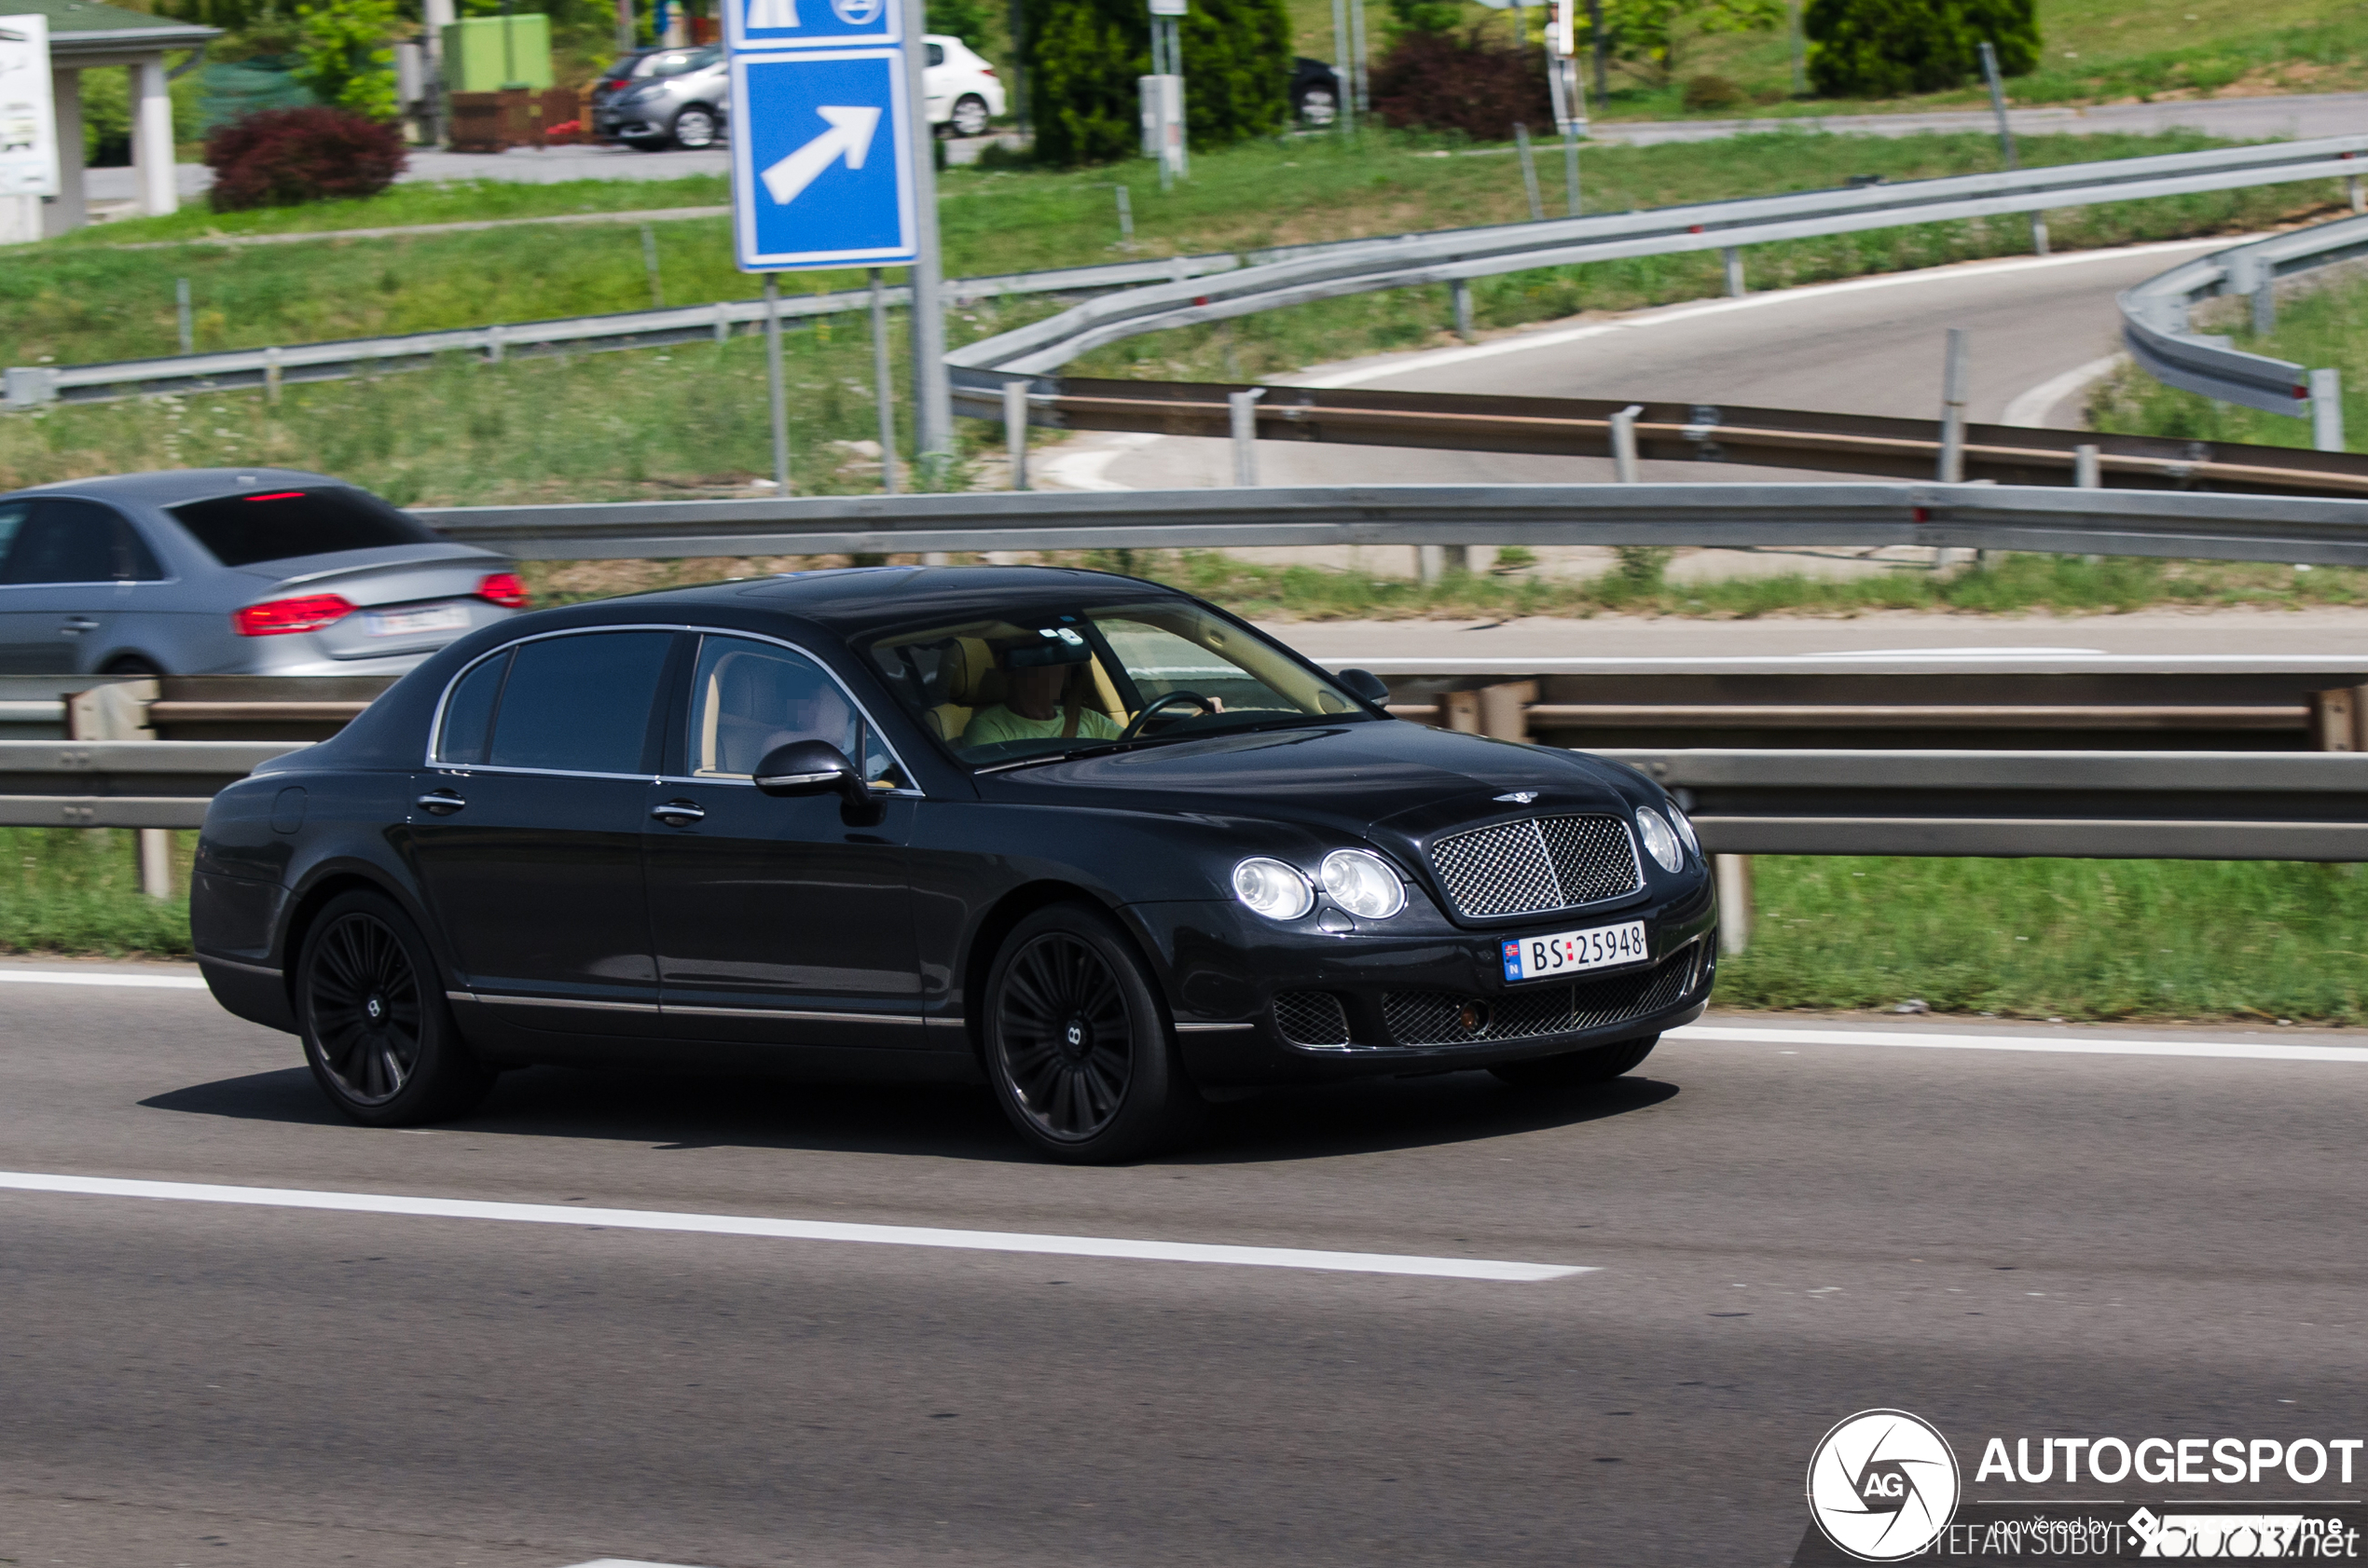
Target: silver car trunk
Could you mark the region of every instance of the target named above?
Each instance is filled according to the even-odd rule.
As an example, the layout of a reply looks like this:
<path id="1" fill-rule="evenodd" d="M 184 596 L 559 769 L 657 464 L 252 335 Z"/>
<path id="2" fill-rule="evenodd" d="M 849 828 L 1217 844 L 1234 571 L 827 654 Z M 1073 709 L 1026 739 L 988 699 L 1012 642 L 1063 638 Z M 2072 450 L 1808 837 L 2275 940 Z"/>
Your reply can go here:
<path id="1" fill-rule="evenodd" d="M 477 595 L 486 577 L 513 569 L 507 558 L 470 546 L 409 544 L 255 563 L 240 571 L 258 583 L 251 603 L 326 593 L 340 596 L 360 608 L 312 635 L 318 648 L 331 658 L 377 658 L 437 648 L 474 629 L 504 618 L 510 612 Z"/>

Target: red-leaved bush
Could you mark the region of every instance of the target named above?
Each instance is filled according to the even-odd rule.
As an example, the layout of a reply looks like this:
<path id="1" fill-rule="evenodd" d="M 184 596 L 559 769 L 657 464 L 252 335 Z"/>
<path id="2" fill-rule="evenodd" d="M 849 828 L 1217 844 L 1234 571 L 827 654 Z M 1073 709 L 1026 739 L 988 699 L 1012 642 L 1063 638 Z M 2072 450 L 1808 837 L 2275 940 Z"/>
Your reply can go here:
<path id="1" fill-rule="evenodd" d="M 203 161 L 215 172 L 209 199 L 215 211 L 294 205 L 327 199 L 365 197 L 386 189 L 406 166 L 407 156 L 399 128 L 325 105 L 258 111 L 215 130 L 206 140 Z"/>
<path id="2" fill-rule="evenodd" d="M 1528 126 L 1534 135 L 1551 132 L 1553 125 L 1551 101 L 1539 54 L 1493 41 L 1475 32 L 1469 35 L 1412 32 L 1402 35 L 1374 70 L 1371 85 L 1372 108 L 1391 126 L 1461 131 L 1478 140 L 1500 141 L 1511 138 L 1516 122 Z"/>

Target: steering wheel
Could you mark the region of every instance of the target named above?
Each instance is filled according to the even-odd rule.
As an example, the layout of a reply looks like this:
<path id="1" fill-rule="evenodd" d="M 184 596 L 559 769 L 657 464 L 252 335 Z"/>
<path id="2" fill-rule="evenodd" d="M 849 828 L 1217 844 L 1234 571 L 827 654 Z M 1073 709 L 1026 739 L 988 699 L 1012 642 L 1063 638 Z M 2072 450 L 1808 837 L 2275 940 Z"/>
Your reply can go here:
<path id="1" fill-rule="evenodd" d="M 1183 703 L 1192 704 L 1204 714 L 1218 710 L 1213 701 L 1190 691 L 1178 690 L 1166 693 L 1150 701 L 1122 732 L 1118 739 L 1122 742 L 1137 739 L 1150 722 L 1164 708 Z"/>

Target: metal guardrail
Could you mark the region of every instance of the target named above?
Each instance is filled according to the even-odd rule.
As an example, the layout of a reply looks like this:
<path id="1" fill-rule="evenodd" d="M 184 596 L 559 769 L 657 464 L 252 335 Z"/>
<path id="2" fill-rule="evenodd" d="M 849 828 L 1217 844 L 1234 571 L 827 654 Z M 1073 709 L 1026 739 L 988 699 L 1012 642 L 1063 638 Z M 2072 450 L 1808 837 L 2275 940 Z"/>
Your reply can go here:
<path id="1" fill-rule="evenodd" d="M 1358 486 L 1112 492 L 1028 492 L 425 509 L 417 515 L 449 537 L 528 558 L 630 558 L 953 551 L 1361 544 L 1439 544 L 1948 547 L 2368 566 L 2368 502 L 2311 498 L 1965 485 L 1740 483 L 1721 485 Z"/>
<path id="2" fill-rule="evenodd" d="M 1048 374 L 1090 350 L 1134 336 L 1349 295 L 1610 259 L 1710 250 L 1901 226 L 2360 174 L 2368 136 L 2347 137 L 2017 171 L 1400 237 L 1236 269 L 1204 283 L 1162 283 L 1082 304 L 1047 319 L 964 347 L 948 355 L 960 411 L 996 417 L 1005 380 Z"/>
<path id="3" fill-rule="evenodd" d="M 1630 428 L 1639 460 L 1697 463 L 1737 463 L 1909 479 L 1933 478 L 1944 446 L 1938 420 L 1684 403 L 1516 396 L 1042 377 L 1029 401 L 1031 424 L 1080 430 L 1115 430 L 1217 438 L 1235 435 L 1233 394 L 1257 391 L 1249 414 L 1252 439 L 1618 458 L 1617 416 L 1636 407 Z M 2061 485 L 2081 479 L 2083 447 L 2096 452 L 2094 483 L 2108 488 L 2200 489 L 2368 498 L 2368 457 L 2161 437 L 1982 424 L 1962 427 L 1963 477 L 2006 485 Z"/>
<path id="4" fill-rule="evenodd" d="M 301 748 L 302 743 L 215 741 L 0 741 L 0 826 L 188 828 L 200 826 L 211 796 L 269 759 Z"/>
<path id="5" fill-rule="evenodd" d="M 1681 797 L 1707 850 L 1721 854 L 1868 855 L 2356 861 L 2368 859 L 2368 754 L 2227 755 L 2206 752 L 1636 750 L 1599 752 L 1643 769 Z"/>
<path id="6" fill-rule="evenodd" d="M 2368 860 L 2368 754 L 2227 754 L 2173 751 L 2132 752 L 1684 750 L 1598 752 L 1639 767 L 1682 795 L 1707 849 L 1719 854 L 1879 855 Z M 0 826 L 186 828 L 201 825 L 208 798 L 267 760 L 298 749 L 285 742 L 0 742 Z"/>
<path id="7" fill-rule="evenodd" d="M 2233 348 L 2229 337 L 2190 332 L 2190 310 L 2206 300 L 2223 296 L 2251 296 L 2256 330 L 2266 328 L 2275 312 L 2275 286 L 2279 280 L 2368 254 L 2368 217 L 2353 217 L 2237 246 L 2183 263 L 2124 290 L 2117 297 L 2125 343 L 2137 364 L 2159 382 L 2223 401 L 2280 414 L 2307 418 L 2314 413 L 2306 366 Z"/>

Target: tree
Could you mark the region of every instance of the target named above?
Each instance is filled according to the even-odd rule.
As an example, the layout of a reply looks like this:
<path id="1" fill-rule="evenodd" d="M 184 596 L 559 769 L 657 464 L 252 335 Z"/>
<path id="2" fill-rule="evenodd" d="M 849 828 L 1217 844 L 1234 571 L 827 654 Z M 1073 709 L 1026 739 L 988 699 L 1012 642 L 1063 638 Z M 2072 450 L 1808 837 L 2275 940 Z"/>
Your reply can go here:
<path id="1" fill-rule="evenodd" d="M 1979 76 L 1978 45 L 1986 39 L 1996 45 L 2003 75 L 2018 76 L 2035 68 L 2041 41 L 2033 0 L 1810 0 L 1803 21 L 1810 47 L 1808 65 L 1812 86 L 1822 96 L 1892 97 L 1952 89 Z"/>
<path id="2" fill-rule="evenodd" d="M 1064 166 L 1135 156 L 1141 146 L 1137 78 L 1150 73 L 1148 13 L 1141 0 L 1024 0 L 1025 64 L 1039 159 Z M 1291 56 L 1288 24 L 1281 0 L 1194 0 L 1180 27 L 1188 128 L 1193 148 L 1208 148 L 1275 131 L 1286 122 Z"/>
<path id="3" fill-rule="evenodd" d="M 1696 38 L 1725 33 L 1770 30 L 1783 23 L 1785 14 L 1784 0 L 1603 0 L 1600 8 L 1590 6 L 1578 30 L 1584 48 L 1592 48 L 1597 15 L 1601 17 L 1605 52 L 1638 75 L 1658 84 L 1674 79 L 1682 50 Z"/>
<path id="4" fill-rule="evenodd" d="M 977 51 L 984 52 L 993 19 L 987 0 L 926 0 L 925 30 L 931 34 L 956 36 Z"/>
<path id="5" fill-rule="evenodd" d="M 299 6 L 297 63 L 292 75 L 324 103 L 376 120 L 392 120 L 397 109 L 390 37 L 397 21 L 395 0 L 320 0 L 315 4 Z"/>

